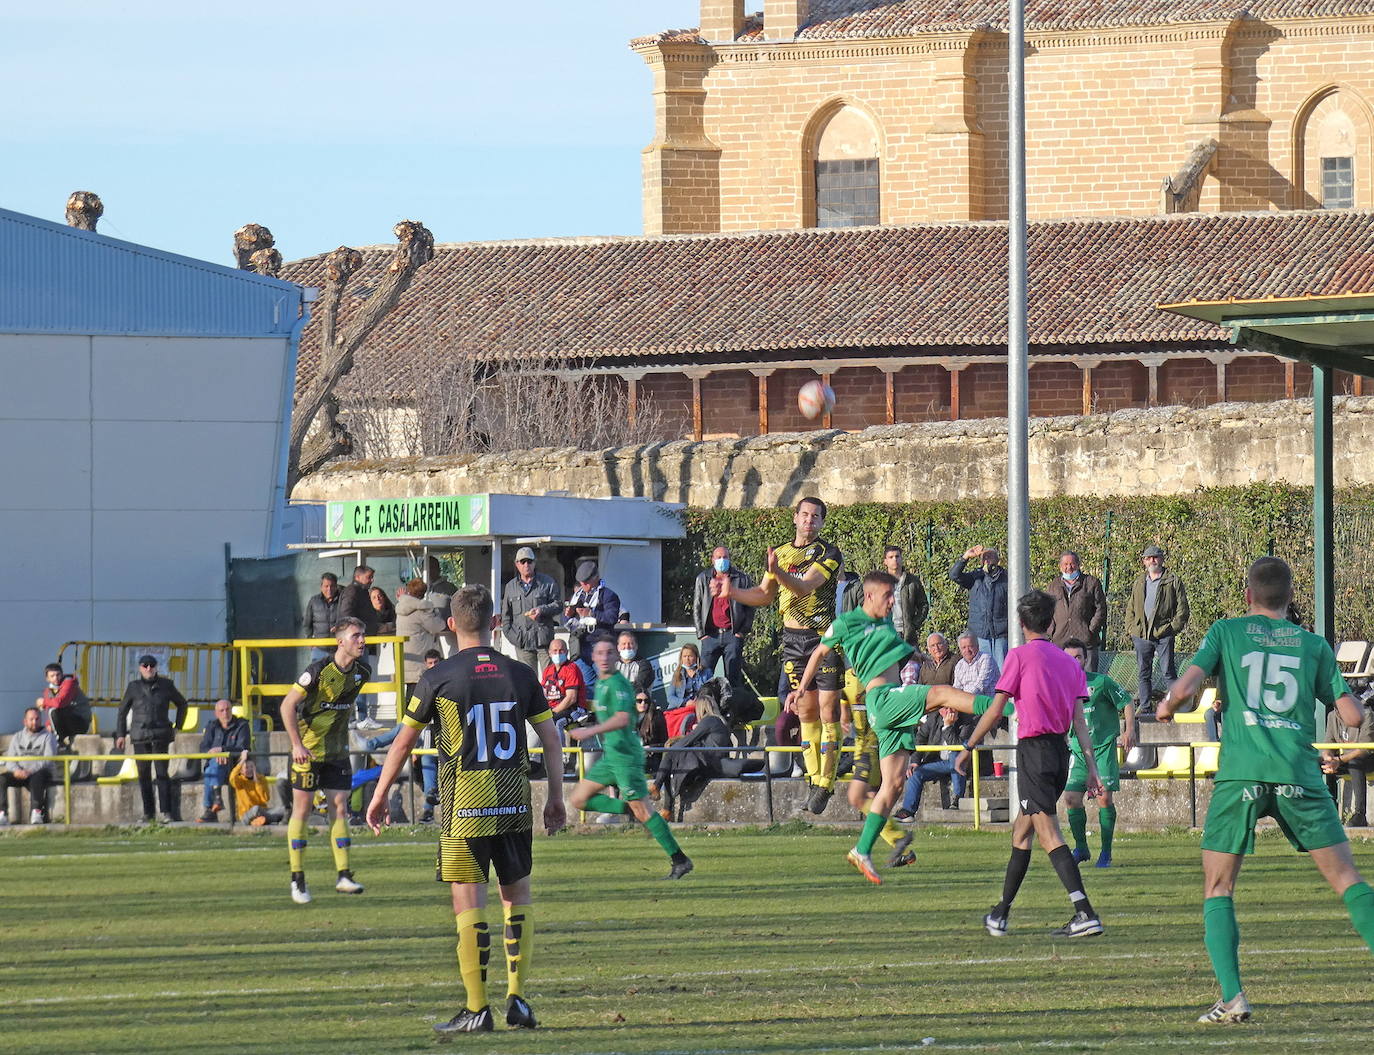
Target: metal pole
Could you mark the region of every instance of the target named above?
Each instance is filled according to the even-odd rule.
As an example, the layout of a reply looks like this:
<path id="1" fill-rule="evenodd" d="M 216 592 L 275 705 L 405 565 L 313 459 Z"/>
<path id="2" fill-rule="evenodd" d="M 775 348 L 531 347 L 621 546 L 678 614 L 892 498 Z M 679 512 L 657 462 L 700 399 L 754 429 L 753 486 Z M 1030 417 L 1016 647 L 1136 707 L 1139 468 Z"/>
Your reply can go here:
<path id="1" fill-rule="evenodd" d="M 1009 615 L 1008 622 L 1009 644 L 1014 647 L 1024 642 L 1014 609 L 1017 599 L 1029 590 L 1028 435 L 1027 262 L 1024 78 L 1024 0 L 1011 0 L 1008 63 L 1008 162 L 1009 166 L 1008 239 L 1008 461 L 1007 558 Z M 1018 774 L 1013 759 L 1008 781 L 1009 819 L 1014 816 L 1018 795 Z M 1017 724 L 1014 714 L 1011 720 L 1011 741 L 1017 739 Z"/>
<path id="2" fill-rule="evenodd" d="M 1334 645 L 1334 556 L 1333 449 L 1332 370 L 1328 367 L 1314 365 L 1312 373 L 1314 482 L 1313 499 L 1314 589 L 1313 629 L 1315 633 Z"/>

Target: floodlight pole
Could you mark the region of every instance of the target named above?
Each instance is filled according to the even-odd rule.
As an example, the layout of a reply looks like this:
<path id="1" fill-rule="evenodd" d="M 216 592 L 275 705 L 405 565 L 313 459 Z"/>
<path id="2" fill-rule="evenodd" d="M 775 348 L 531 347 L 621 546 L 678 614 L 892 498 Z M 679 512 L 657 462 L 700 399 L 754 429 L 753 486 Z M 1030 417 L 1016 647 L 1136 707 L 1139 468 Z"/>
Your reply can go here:
<path id="1" fill-rule="evenodd" d="M 1008 383 L 1007 566 L 1008 582 L 1008 643 L 1014 647 L 1024 642 L 1015 610 L 1016 600 L 1030 589 L 1028 486 L 1028 356 L 1027 333 L 1027 250 L 1024 82 L 1024 0 L 1010 0 L 1008 68 Z M 1008 803 L 1010 820 L 1014 818 L 1018 796 L 1019 774 L 1014 763 L 1009 769 Z M 1017 723 L 1013 716 L 1011 730 L 1013 740 L 1017 739 Z"/>

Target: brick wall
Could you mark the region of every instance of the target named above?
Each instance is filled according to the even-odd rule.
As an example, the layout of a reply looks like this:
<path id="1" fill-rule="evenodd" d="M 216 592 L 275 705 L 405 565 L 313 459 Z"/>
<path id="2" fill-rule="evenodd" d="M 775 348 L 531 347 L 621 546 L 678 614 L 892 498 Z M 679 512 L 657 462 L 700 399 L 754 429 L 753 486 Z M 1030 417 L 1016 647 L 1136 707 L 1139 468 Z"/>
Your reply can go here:
<path id="1" fill-rule="evenodd" d="M 1006 44 L 1002 36 L 944 33 L 893 40 L 761 44 L 641 46 L 655 75 L 656 136 L 649 152 L 670 148 L 680 154 L 645 159 L 646 231 L 707 230 L 713 222 L 723 231 L 800 227 L 812 223 L 810 182 L 817 131 L 838 103 L 856 107 L 870 116 L 879 134 L 882 222 L 895 223 L 1005 217 L 1006 192 Z M 1175 172 L 1198 141 L 1214 136 L 1221 146 L 1203 198 L 1203 207 L 1227 210 L 1311 207 L 1312 138 L 1304 133 L 1312 110 L 1336 106 L 1355 117 L 1356 206 L 1374 206 L 1374 140 L 1361 98 L 1374 101 L 1374 22 L 1354 16 L 1265 22 L 1029 33 L 1026 62 L 1028 205 L 1032 219 L 1077 215 L 1147 215 L 1162 211 L 1161 180 Z M 1336 103 L 1322 100 L 1333 84 L 1346 94 Z"/>
<path id="2" fill-rule="evenodd" d="M 1159 367 L 1159 401 L 1166 405 L 1203 406 L 1217 402 L 1215 365 L 1206 360 L 1172 360 Z"/>
<path id="3" fill-rule="evenodd" d="M 1046 363 L 1032 366 L 1029 373 L 1029 412 L 1034 416 L 1077 415 L 1082 414 L 1082 370 L 1070 363 Z"/>
<path id="4" fill-rule="evenodd" d="M 1286 389 L 1284 364 L 1268 358 L 1243 357 L 1232 361 L 1227 367 L 1227 399 L 1235 401 L 1262 402 L 1285 398 Z"/>
<path id="5" fill-rule="evenodd" d="M 1148 402 L 1148 369 L 1139 362 L 1112 361 L 1101 364 L 1092 371 L 1092 389 L 1093 411 L 1101 413 L 1109 413 L 1116 410 L 1146 406 Z"/>
<path id="6" fill-rule="evenodd" d="M 949 373 L 943 366 L 907 366 L 894 376 L 894 383 L 897 420 L 901 422 L 914 422 L 948 420 L 950 408 L 950 390 Z"/>

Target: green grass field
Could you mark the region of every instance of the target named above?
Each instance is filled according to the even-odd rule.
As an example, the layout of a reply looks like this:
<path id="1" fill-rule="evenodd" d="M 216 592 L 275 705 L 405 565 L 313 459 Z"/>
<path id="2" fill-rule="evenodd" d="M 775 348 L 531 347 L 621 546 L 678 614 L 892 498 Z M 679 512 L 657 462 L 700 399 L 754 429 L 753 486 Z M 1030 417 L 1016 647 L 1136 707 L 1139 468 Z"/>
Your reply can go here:
<path id="1" fill-rule="evenodd" d="M 662 882 L 667 861 L 640 831 L 613 831 L 535 839 L 536 941 L 528 994 L 542 1028 L 436 1040 L 430 1026 L 461 1006 L 447 889 L 432 881 L 432 835 L 407 829 L 355 840 L 354 866 L 368 893 L 351 898 L 333 894 L 327 840 L 317 831 L 307 852 L 317 901 L 305 908 L 289 902 L 283 837 L 184 830 L 11 834 L 0 839 L 2 922 L 0 1052 L 92 1052 L 383 1053 L 453 1048 L 510 1053 L 835 1053 L 922 1048 L 929 1051 L 1367 1051 L 1374 961 L 1314 869 L 1279 837 L 1265 835 L 1241 879 L 1242 965 L 1257 1021 L 1223 1030 L 1191 1024 L 1214 998 L 1214 984 L 1202 946 L 1197 835 L 1122 835 L 1112 871 L 1086 870 L 1086 882 L 1108 930 L 1100 939 L 1052 940 L 1047 932 L 1068 918 L 1066 897 L 1038 851 L 1004 941 L 985 935 L 979 919 L 998 894 L 1008 846 L 1004 834 L 928 830 L 917 833 L 918 864 L 872 888 L 842 860 L 854 834 L 790 826 L 771 831 L 682 832 L 698 870 L 680 884 Z M 493 1004 L 504 1006 L 504 965 L 493 942 Z M 1367 876 L 1374 873 L 1374 844 L 1360 843 L 1355 853 Z"/>

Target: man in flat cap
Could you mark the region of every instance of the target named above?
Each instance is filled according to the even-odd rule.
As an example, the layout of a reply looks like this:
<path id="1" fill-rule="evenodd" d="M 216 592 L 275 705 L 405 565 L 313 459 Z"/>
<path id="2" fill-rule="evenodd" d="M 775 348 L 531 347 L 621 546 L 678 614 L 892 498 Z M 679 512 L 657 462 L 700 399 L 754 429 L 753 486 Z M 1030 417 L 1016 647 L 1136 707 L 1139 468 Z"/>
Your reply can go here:
<path id="1" fill-rule="evenodd" d="M 577 586 L 564 611 L 569 628 L 576 634 L 579 644 L 579 663 L 588 685 L 593 684 L 597 675 L 591 660 L 591 648 L 599 637 L 615 640 L 616 628 L 621 616 L 621 603 L 617 594 L 602 580 L 596 560 L 585 557 L 577 563 L 575 574 Z"/>
<path id="2" fill-rule="evenodd" d="M 1137 714 L 1153 714 L 1153 704 L 1151 700 L 1153 671 L 1156 657 L 1167 689 L 1177 678 L 1175 658 L 1175 639 L 1188 624 L 1190 612 L 1185 588 L 1176 575 L 1164 565 L 1165 553 L 1158 545 L 1150 544 L 1142 552 L 1143 571 L 1134 584 L 1125 614 L 1125 627 L 1132 636 L 1138 664 Z"/>

